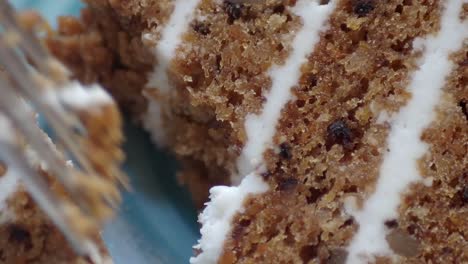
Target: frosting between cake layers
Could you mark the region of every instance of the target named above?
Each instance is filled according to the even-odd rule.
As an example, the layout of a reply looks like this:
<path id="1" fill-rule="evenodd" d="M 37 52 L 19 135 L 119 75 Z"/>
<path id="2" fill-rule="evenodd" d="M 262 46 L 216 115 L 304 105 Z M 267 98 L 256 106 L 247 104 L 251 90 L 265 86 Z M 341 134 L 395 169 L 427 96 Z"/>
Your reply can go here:
<path id="1" fill-rule="evenodd" d="M 319 33 L 325 29 L 325 24 L 334 8 L 335 0 L 326 5 L 320 5 L 318 1 L 299 0 L 292 9 L 293 13 L 302 19 L 303 25 L 293 39 L 291 53 L 284 64 L 272 66 L 269 72 L 272 83 L 270 91 L 266 96 L 266 102 L 260 115 L 251 115 L 247 116 L 245 124 L 248 140 L 237 163 L 239 171 L 244 178 L 236 177 L 232 178 L 232 183 L 240 185 L 231 187 L 221 186 L 213 187 L 210 191 L 211 201 L 206 204 L 206 208 L 200 216 L 199 221 L 202 225 L 201 232 L 202 236 L 195 248 L 202 250 L 199 255 L 190 259 L 191 264 L 205 264 L 216 263 L 222 252 L 225 239 L 231 228 L 231 223 L 235 214 L 244 211 L 243 203 L 249 195 L 258 194 L 268 191 L 269 187 L 260 175 L 264 167 L 263 153 L 267 148 L 271 147 L 276 128 L 282 109 L 292 98 L 291 90 L 297 84 L 301 74 L 301 67 L 305 62 L 319 40 Z"/>
<path id="2" fill-rule="evenodd" d="M 174 9 L 167 23 L 162 30 L 161 37 L 154 50 L 157 64 L 154 70 L 151 74 L 147 86 L 151 88 L 156 88 L 165 93 L 169 92 L 171 88 L 167 73 L 167 70 L 171 61 L 175 56 L 176 50 L 182 40 L 182 36 L 188 27 L 189 24 L 193 17 L 194 12 L 200 0 L 179 0 L 174 2 Z"/>
<path id="3" fill-rule="evenodd" d="M 302 18 L 303 22 L 303 26 L 294 38 L 292 45 L 292 52 L 283 65 L 276 65 L 270 68 L 268 73 L 272 83 L 271 89 L 266 95 L 266 101 L 263 107 L 262 111 L 259 115 L 251 114 L 246 117 L 245 128 L 248 139 L 237 162 L 239 173 L 231 178 L 232 184 L 238 184 L 242 178 L 239 177 L 257 169 L 263 161 L 263 153 L 267 148 L 272 147 L 272 141 L 281 112 L 286 103 L 291 100 L 292 96 L 291 90 L 297 84 L 301 74 L 300 67 L 307 61 L 307 57 L 320 39 L 319 32 L 324 29 L 324 24 L 331 13 L 333 9 L 334 5 L 333 1 L 326 5 L 321 5 L 316 1 L 298 1 L 292 12 Z"/>
<path id="4" fill-rule="evenodd" d="M 163 125 L 162 120 L 162 108 L 161 104 L 153 99 L 148 101 L 147 110 L 142 119 L 144 128 L 149 132 L 154 143 L 159 146 L 162 147 L 166 145 L 166 136 Z"/>
<path id="5" fill-rule="evenodd" d="M 348 248 L 349 253 L 347 263 L 353 264 L 358 263 L 367 263 L 373 260 L 375 256 L 380 255 L 393 256 L 386 240 L 387 231 L 384 222 L 398 217 L 398 208 L 402 194 L 407 190 L 411 183 L 419 182 L 423 180 L 418 167 L 418 160 L 428 151 L 429 146 L 421 140 L 421 135 L 434 119 L 435 114 L 434 110 L 442 96 L 442 90 L 446 78 L 454 67 L 449 58 L 450 54 L 460 49 L 464 40 L 468 37 L 468 21 L 460 21 L 459 15 L 462 9 L 462 4 L 468 2 L 464 0 L 450 0 L 445 2 L 445 8 L 442 14 L 440 31 L 435 35 L 413 41 L 414 46 L 423 48 L 423 54 L 419 62 L 419 69 L 413 73 L 407 90 L 413 95 L 406 106 L 402 107 L 396 115 L 390 118 L 391 129 L 387 139 L 388 150 L 385 154 L 380 170 L 375 191 L 365 202 L 362 210 L 352 213 L 359 225 L 359 229 Z"/>
<path id="6" fill-rule="evenodd" d="M 230 229 L 231 221 L 235 214 L 243 211 L 242 203 L 249 194 L 261 193 L 268 190 L 268 186 L 259 175 L 254 172 L 245 177 L 239 186 L 216 186 L 210 189 L 210 201 L 205 209 L 199 216 L 199 221 L 202 225 L 201 231 L 202 239 L 199 240 L 199 244 L 194 247 L 196 249 L 201 249 L 202 253 L 196 257 L 190 259 L 190 263 L 215 263 L 219 257 L 226 236 Z"/>
<path id="7" fill-rule="evenodd" d="M 112 97 L 106 92 L 103 88 L 96 84 L 85 86 L 76 81 L 73 81 L 62 87 L 50 89 L 46 92 L 45 98 L 49 104 L 54 105 L 59 105 L 61 101 L 70 107 L 78 109 L 84 109 L 86 110 L 91 108 L 94 106 L 99 106 L 113 103 Z"/>
<path id="8" fill-rule="evenodd" d="M 193 17 L 194 12 L 200 0 L 179 0 L 174 2 L 174 9 L 167 23 L 162 30 L 160 39 L 153 51 L 156 58 L 156 65 L 153 71 L 149 76 L 149 80 L 146 86 L 149 88 L 156 88 L 162 95 L 170 93 L 171 85 L 168 78 L 167 71 L 171 60 L 175 57 L 177 48 L 182 40 L 182 36 Z M 155 143 L 161 146 L 165 146 L 165 136 L 162 121 L 163 106 L 153 98 L 149 98 L 148 110 L 143 119 L 143 123 L 146 129 L 150 132 Z"/>
<path id="9" fill-rule="evenodd" d="M 105 104 L 109 104 L 113 102 L 111 97 L 103 88 L 96 84 L 84 86 L 79 83 L 74 81 L 69 84 L 65 87 L 59 91 L 60 97 L 65 103 L 71 106 L 78 108 L 88 109 L 93 106 L 97 106 Z"/>

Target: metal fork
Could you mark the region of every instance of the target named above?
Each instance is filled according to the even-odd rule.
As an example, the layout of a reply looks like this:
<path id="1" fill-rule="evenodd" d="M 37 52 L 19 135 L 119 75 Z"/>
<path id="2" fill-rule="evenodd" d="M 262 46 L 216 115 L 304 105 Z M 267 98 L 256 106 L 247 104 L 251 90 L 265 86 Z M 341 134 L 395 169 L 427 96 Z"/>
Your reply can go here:
<path id="1" fill-rule="evenodd" d="M 14 10 L 6 0 L 0 0 L 0 65 L 4 68 L 0 75 L 0 110 L 9 120 L 14 129 L 18 131 L 35 153 L 39 154 L 56 180 L 63 186 L 70 200 L 65 200 L 54 193 L 47 186 L 44 179 L 35 171 L 34 166 L 25 156 L 23 148 L 16 142 L 0 137 L 0 156 L 22 171 L 22 178 L 34 198 L 43 209 L 63 232 L 78 254 L 89 254 L 87 244 L 90 236 L 80 231 L 70 218 L 76 216 L 75 212 L 71 216 L 69 210 L 70 201 L 78 208 L 80 217 L 84 217 L 89 223 L 99 225 L 102 219 L 95 204 L 86 197 L 77 187 L 77 182 L 82 181 L 79 177 L 100 177 L 88 159 L 81 143 L 88 136 L 86 129 L 75 112 L 64 104 L 58 95 L 61 89 L 65 89 L 70 84 L 69 73 L 66 67 L 48 53 L 32 30 L 21 26 Z M 55 140 L 65 147 L 66 151 L 65 156 L 60 153 L 48 142 L 43 133 L 31 120 L 31 114 L 27 107 L 23 107 L 23 98 L 46 119 L 56 136 Z M 102 193 L 100 201 L 110 207 L 114 207 L 118 202 L 119 196 Z M 75 167 L 67 166 L 63 159 L 68 158 L 73 160 Z"/>

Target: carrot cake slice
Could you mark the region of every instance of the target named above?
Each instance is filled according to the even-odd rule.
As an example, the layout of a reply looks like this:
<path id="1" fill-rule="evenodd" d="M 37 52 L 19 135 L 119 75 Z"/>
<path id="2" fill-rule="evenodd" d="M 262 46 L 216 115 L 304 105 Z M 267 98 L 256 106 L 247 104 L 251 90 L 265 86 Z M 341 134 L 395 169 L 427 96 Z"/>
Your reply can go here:
<path id="1" fill-rule="evenodd" d="M 195 201 L 201 208 L 205 202 L 200 218 L 202 236 L 190 260 L 192 264 L 223 263 L 468 263 L 468 111 L 468 2 L 464 0 L 210 0 L 108 1 L 88 0 L 80 19 L 60 18 L 58 33 L 49 39 L 53 52 L 71 68 L 77 78 L 85 82 L 99 82 L 110 91 L 122 106 L 151 133 L 156 144 L 175 153 L 182 166 L 178 177 L 191 191 Z"/>

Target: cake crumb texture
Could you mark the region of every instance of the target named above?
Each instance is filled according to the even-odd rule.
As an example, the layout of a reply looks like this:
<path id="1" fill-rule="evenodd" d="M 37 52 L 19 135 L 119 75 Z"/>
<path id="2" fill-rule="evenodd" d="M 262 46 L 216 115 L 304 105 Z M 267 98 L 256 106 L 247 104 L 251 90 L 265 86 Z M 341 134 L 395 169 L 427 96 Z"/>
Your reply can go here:
<path id="1" fill-rule="evenodd" d="M 331 18 L 331 28 L 324 36 L 305 67 L 296 95 L 297 99 L 285 108 L 276 138 L 279 148 L 266 153 L 268 172 L 264 176 L 270 184 L 270 193 L 250 198 L 245 204 L 245 212 L 237 216 L 220 262 L 225 263 L 285 262 L 302 263 L 322 263 L 334 260 L 336 255 L 347 255 L 346 247 L 359 226 L 348 211 L 358 210 L 374 188 L 389 128 L 385 116 L 396 112 L 411 97 L 405 90 L 411 72 L 416 70 L 415 61 L 420 54 L 413 51 L 412 40 L 439 31 L 440 2 L 398 1 L 389 1 L 384 4 L 376 1 L 341 1 L 335 13 Z M 418 236 L 396 227 L 397 223 L 389 221 L 388 226 L 397 230 L 386 238 L 398 257 L 398 263 L 417 263 L 440 259 L 450 259 L 456 262 L 466 261 L 464 250 L 467 246 L 466 238 L 462 234 L 467 232 L 467 226 L 459 223 L 457 233 L 451 233 L 446 227 L 439 227 L 439 241 L 426 235 Z M 466 59 L 466 52 L 461 52 L 463 58 L 458 58 L 456 75 L 458 83 L 447 82 L 445 92 L 450 95 L 452 87 L 458 87 L 450 106 L 459 117 L 436 118 L 452 124 L 454 131 L 463 131 L 467 126 L 461 107 L 457 106 L 466 96 L 465 67 L 462 62 Z M 461 171 L 450 171 L 451 177 L 460 177 L 466 169 L 466 138 L 462 138 L 457 134 L 456 138 L 448 137 L 444 141 L 423 140 L 430 145 L 457 141 L 464 154 L 441 159 Z M 438 247 L 445 247 L 450 235 L 456 237 L 456 249 L 446 250 L 451 257 L 446 257 Z M 456 217 L 466 212 L 465 208 L 444 213 Z M 436 204 L 427 203 L 426 207 L 413 210 L 439 210 Z M 418 218 L 404 219 L 416 226 L 420 226 Z M 388 263 L 392 261 L 387 258 L 375 258 L 376 263 Z M 425 131 L 423 138 L 442 135 L 436 132 L 429 133 Z M 428 19 L 422 20 L 417 16 L 408 14 L 420 14 Z M 433 224 L 439 222 L 438 218 L 432 218 Z M 403 249 L 394 247 L 403 243 Z M 444 149 L 453 149 L 446 145 Z M 445 130 L 439 125 L 437 129 Z M 424 188 L 418 185 L 413 188 Z"/>

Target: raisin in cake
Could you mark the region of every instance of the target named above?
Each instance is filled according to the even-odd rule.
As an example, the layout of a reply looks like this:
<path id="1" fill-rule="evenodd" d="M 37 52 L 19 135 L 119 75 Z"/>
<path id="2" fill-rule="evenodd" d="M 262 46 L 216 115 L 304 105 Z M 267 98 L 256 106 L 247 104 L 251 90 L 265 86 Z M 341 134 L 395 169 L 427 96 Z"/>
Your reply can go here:
<path id="1" fill-rule="evenodd" d="M 62 17 L 57 35 L 49 40 L 55 54 L 71 68 L 79 79 L 87 82 L 100 81 L 132 116 L 151 132 L 156 143 L 174 152 L 183 166 L 179 174 L 181 182 L 189 188 L 198 204 L 207 203 L 200 216 L 202 236 L 190 263 L 468 263 L 468 257 L 468 112 L 468 2 L 464 0 L 224 0 L 111 0 L 87 0 L 88 6 L 82 13 L 81 20 Z"/>
<path id="2" fill-rule="evenodd" d="M 13 159 L 7 149 L 2 149 L 0 167 L 0 237 L 0 263 L 17 263 L 60 264 L 65 263 L 82 264 L 86 263 L 101 264 L 111 264 L 112 260 L 109 255 L 99 233 L 100 226 L 91 225 L 88 221 L 77 214 L 68 214 L 64 221 L 69 221 L 70 226 L 87 237 L 85 255 L 77 254 L 62 232 L 51 218 L 45 213 L 51 205 L 46 203 L 39 204 L 34 201 L 34 196 L 23 177 L 25 172 L 17 160 Z M 85 127 L 88 135 L 86 142 L 82 142 L 90 163 L 103 177 L 99 182 L 87 181 L 77 184 L 91 197 L 96 194 L 96 198 L 104 192 L 118 192 L 119 183 L 115 176 L 123 157 L 120 147 L 122 139 L 122 133 L 120 115 L 115 104 L 109 95 L 99 87 L 95 86 L 85 88 L 75 83 L 73 83 L 58 94 L 67 106 L 75 111 Z M 0 141 L 12 144 L 19 145 L 38 175 L 43 178 L 52 192 L 72 209 L 68 195 L 62 184 L 58 182 L 41 156 L 51 153 L 38 153 L 27 144 L 25 139 L 19 136 L 9 119 L 0 113 Z M 18 111 L 25 111 L 31 113 L 31 124 L 36 125 L 34 115 L 28 104 L 23 106 L 18 106 Z M 104 215 L 112 214 L 108 208 L 102 208 L 101 202 L 96 202 L 95 209 Z M 51 150 L 58 151 L 45 133 L 43 133 L 44 140 L 50 143 Z M 74 167 L 71 161 L 62 160 L 63 166 Z"/>

